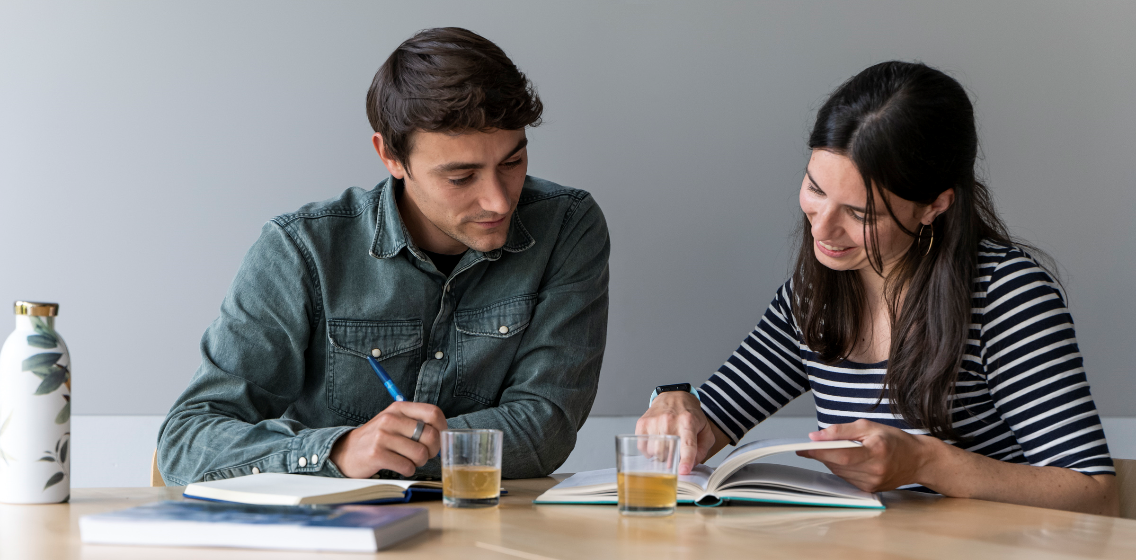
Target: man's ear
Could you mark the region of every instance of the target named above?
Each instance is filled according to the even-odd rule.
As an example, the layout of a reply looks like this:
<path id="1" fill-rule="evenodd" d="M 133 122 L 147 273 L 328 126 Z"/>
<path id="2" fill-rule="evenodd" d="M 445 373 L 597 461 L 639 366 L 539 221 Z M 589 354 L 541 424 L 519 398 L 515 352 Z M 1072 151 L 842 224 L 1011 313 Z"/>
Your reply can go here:
<path id="1" fill-rule="evenodd" d="M 953 204 L 955 197 L 955 192 L 953 187 L 940 193 L 932 203 L 927 208 L 921 221 L 924 225 L 930 225 L 938 215 L 943 213 Z"/>
<path id="2" fill-rule="evenodd" d="M 391 156 L 380 133 L 375 133 L 372 138 L 373 145 L 376 152 L 393 178 L 401 180 L 405 178 L 407 174 L 405 168 L 399 160 Z"/>

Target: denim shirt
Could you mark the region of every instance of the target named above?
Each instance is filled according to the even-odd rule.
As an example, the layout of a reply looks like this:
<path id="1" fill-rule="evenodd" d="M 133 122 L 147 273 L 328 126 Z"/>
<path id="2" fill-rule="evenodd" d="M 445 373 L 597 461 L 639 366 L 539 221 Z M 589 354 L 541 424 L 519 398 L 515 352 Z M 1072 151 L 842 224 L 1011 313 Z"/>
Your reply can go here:
<path id="1" fill-rule="evenodd" d="M 353 427 L 366 422 L 394 402 L 365 359 L 374 354 L 408 399 L 440 406 L 451 428 L 495 428 L 503 431 L 503 477 L 516 478 L 547 476 L 566 460 L 594 401 L 606 339 L 610 240 L 602 212 L 588 193 L 527 176 L 504 246 L 491 252 L 467 251 L 448 278 L 413 243 L 399 215 L 396 199 L 403 182 L 389 178 L 371 191 L 353 187 L 334 199 L 308 205 L 269 221 L 243 262 L 215 320 L 201 339 L 202 362 L 189 386 L 172 407 L 159 433 L 158 465 L 167 484 L 180 484 L 266 472 L 343 476 L 329 459 L 333 442 Z M 416 471 L 416 478 L 440 477 L 437 457 Z M 379 476 L 398 477 L 396 473 L 381 470 Z"/>

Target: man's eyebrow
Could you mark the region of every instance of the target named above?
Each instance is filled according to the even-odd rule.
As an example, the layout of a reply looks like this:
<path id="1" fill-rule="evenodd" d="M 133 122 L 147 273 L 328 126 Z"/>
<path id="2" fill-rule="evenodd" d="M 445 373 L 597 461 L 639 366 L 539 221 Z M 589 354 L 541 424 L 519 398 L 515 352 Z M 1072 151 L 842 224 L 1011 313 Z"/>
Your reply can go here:
<path id="1" fill-rule="evenodd" d="M 527 146 L 528 140 L 526 136 L 520 140 L 516 146 L 502 161 L 505 161 L 509 159 Z"/>
<path id="2" fill-rule="evenodd" d="M 434 168 L 435 172 L 443 174 L 450 173 L 457 171 L 480 169 L 484 166 L 479 163 L 469 162 L 450 162 L 438 166 Z M 502 161 L 507 160 L 526 147 L 528 142 L 527 138 L 522 138 L 515 147 Z"/>
<path id="3" fill-rule="evenodd" d="M 815 188 L 823 193 L 824 192 L 816 181 L 811 175 L 808 169 L 806 167 L 806 175 L 809 180 Z M 850 209 L 861 213 L 866 214 L 866 209 L 864 208 L 851 206 L 849 205 L 843 205 Z"/>

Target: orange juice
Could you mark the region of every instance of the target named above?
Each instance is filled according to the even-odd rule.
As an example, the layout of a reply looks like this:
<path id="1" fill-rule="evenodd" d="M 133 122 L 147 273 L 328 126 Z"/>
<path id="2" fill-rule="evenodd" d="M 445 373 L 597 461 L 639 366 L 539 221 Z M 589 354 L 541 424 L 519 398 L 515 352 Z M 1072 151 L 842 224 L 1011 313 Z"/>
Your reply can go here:
<path id="1" fill-rule="evenodd" d="M 501 468 L 491 466 L 475 466 L 463 465 L 442 468 L 443 497 L 453 500 L 494 500 L 498 498 L 501 478 Z"/>
<path id="2" fill-rule="evenodd" d="M 631 472 L 627 473 L 619 472 L 617 476 L 618 500 L 621 510 L 636 511 L 644 511 L 661 510 L 674 508 L 676 504 L 677 482 L 678 478 L 676 474 L 643 472 Z"/>

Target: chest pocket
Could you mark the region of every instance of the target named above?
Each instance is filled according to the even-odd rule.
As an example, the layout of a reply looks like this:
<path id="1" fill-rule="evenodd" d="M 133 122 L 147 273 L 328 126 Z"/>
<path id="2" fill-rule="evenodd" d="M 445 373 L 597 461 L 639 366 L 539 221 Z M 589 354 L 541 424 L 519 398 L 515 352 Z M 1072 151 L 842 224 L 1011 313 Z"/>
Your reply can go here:
<path id="1" fill-rule="evenodd" d="M 503 383 L 513 362 L 521 340 L 520 334 L 528 327 L 537 298 L 536 293 L 510 298 L 483 308 L 455 312 L 454 319 L 457 335 L 457 382 L 455 388 L 455 396 L 471 399 L 487 406 L 493 406 L 497 404 Z"/>
<path id="2" fill-rule="evenodd" d="M 327 402 L 329 409 L 346 418 L 363 424 L 394 402 L 366 358 L 377 353 L 376 359 L 408 400 L 413 400 L 412 392 L 416 385 L 418 368 L 421 364 L 422 330 L 421 320 L 373 321 L 342 319 L 329 319 L 328 324 L 328 365 Z"/>

